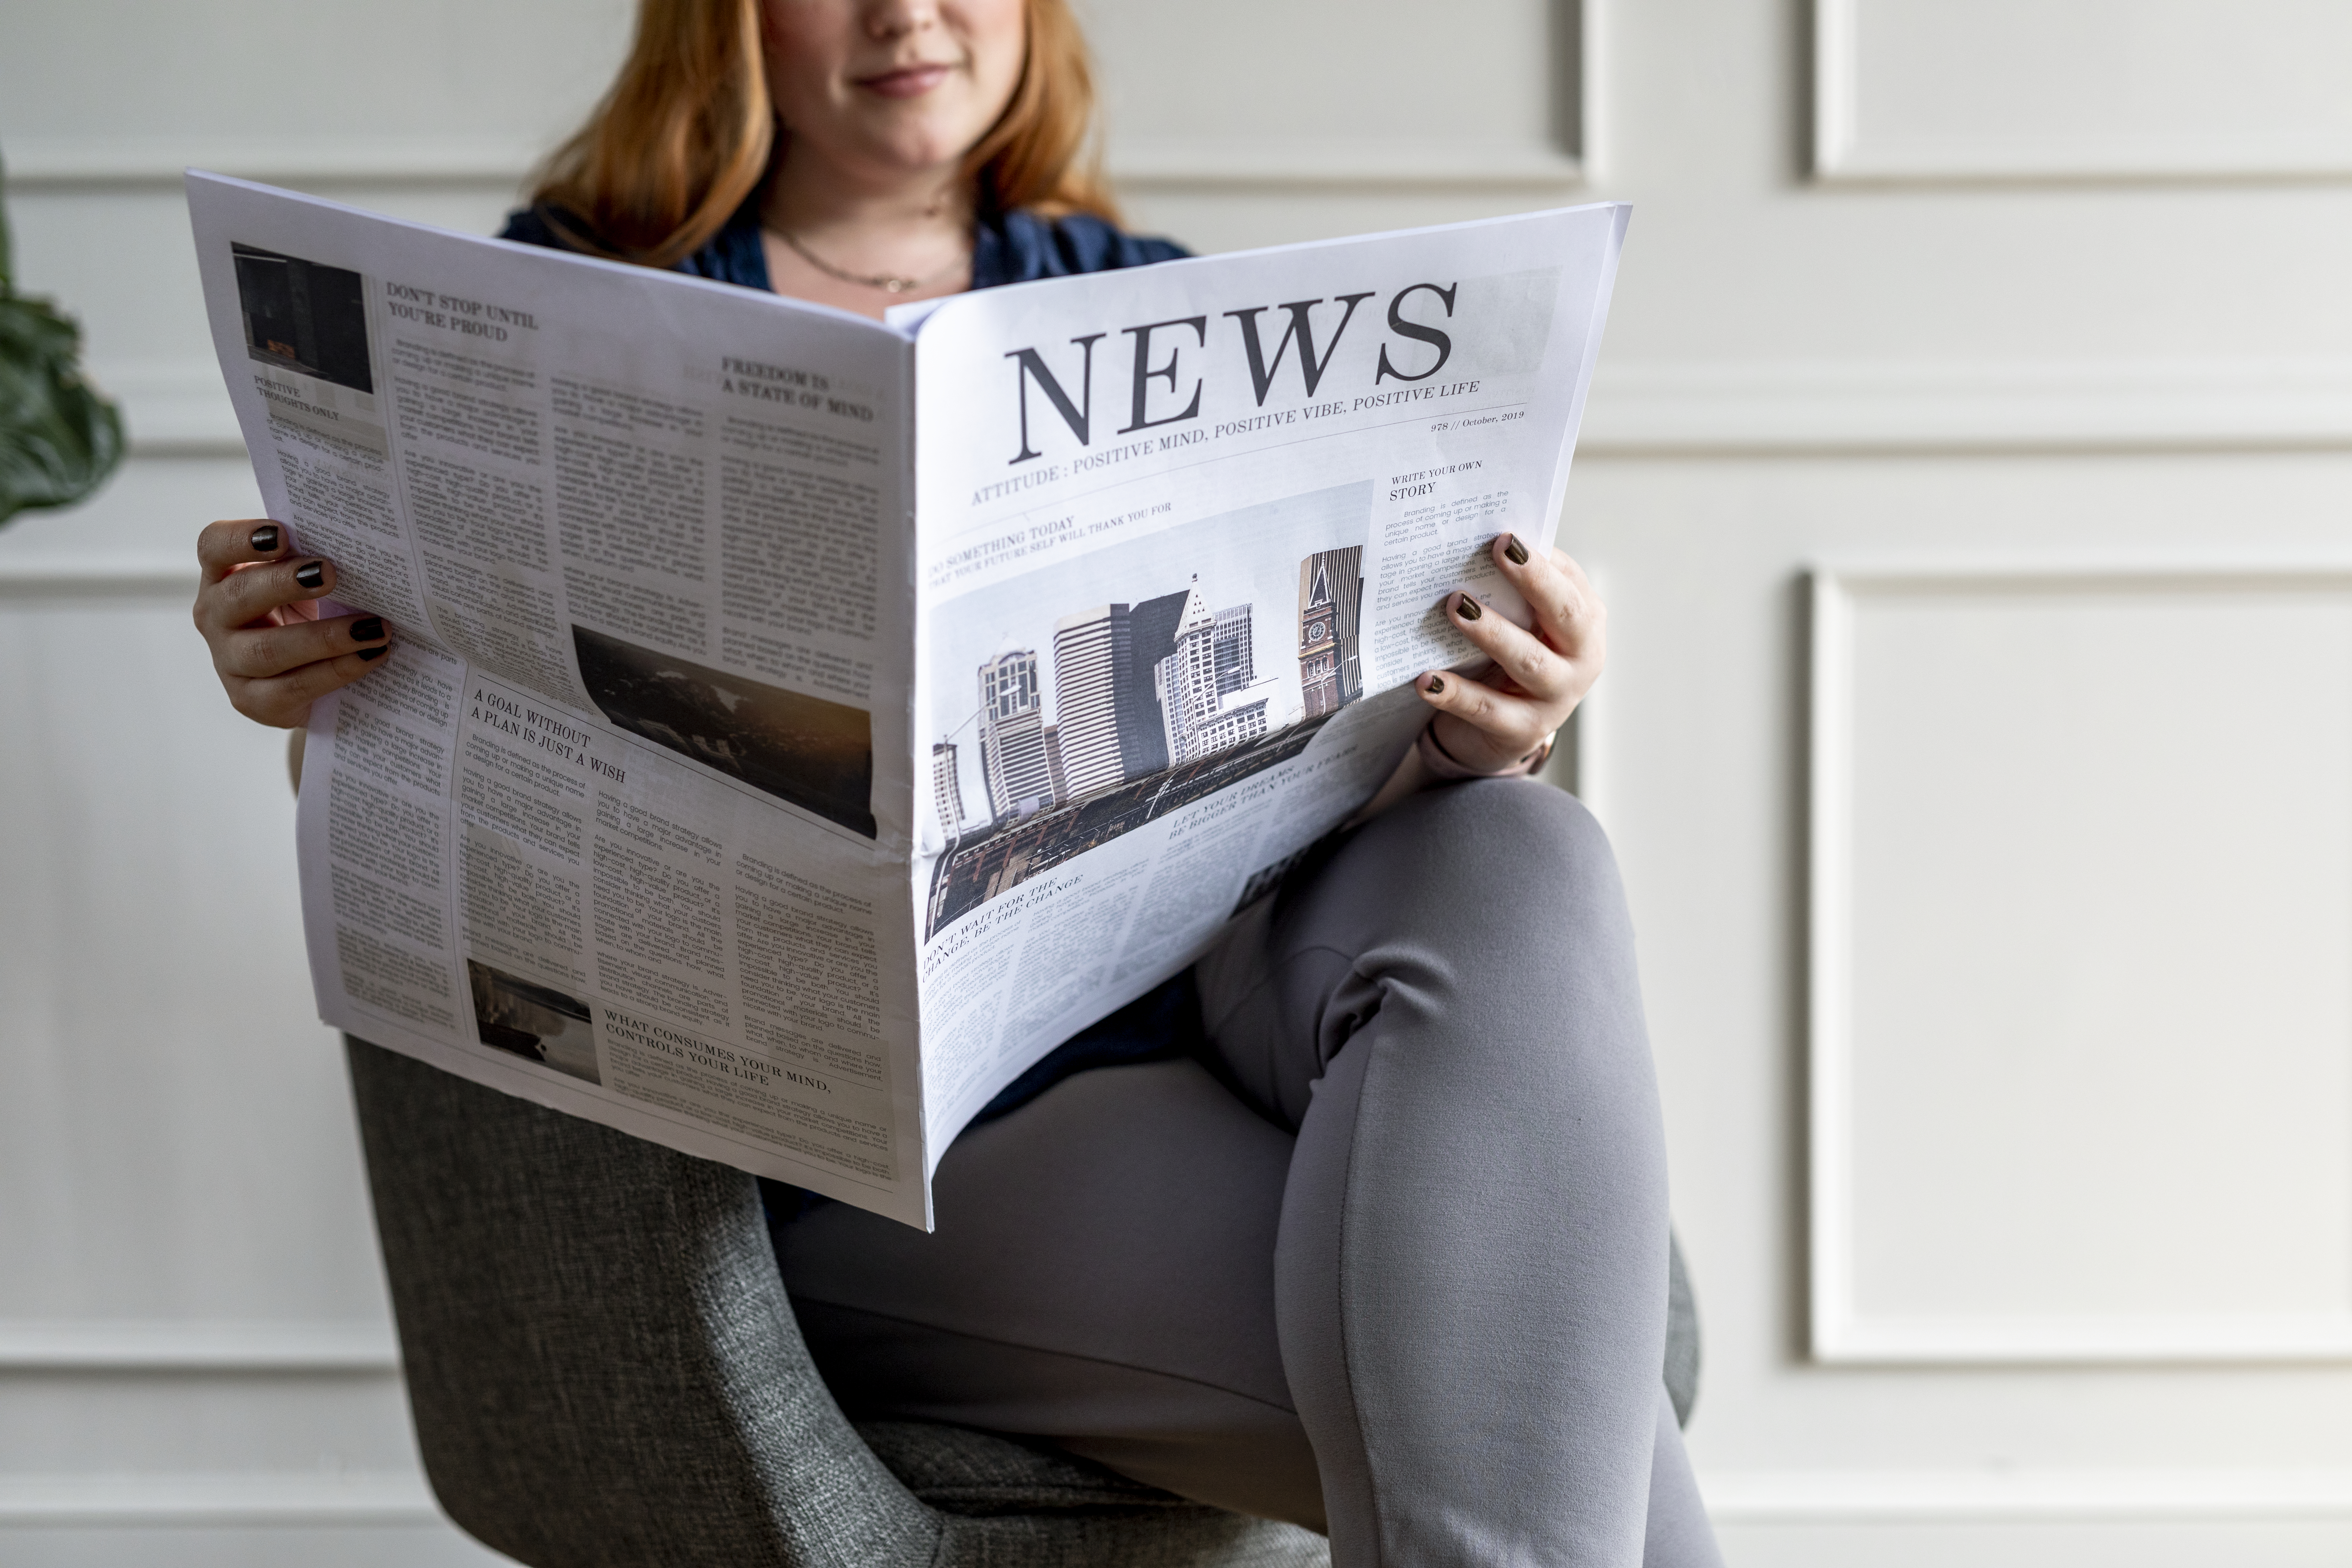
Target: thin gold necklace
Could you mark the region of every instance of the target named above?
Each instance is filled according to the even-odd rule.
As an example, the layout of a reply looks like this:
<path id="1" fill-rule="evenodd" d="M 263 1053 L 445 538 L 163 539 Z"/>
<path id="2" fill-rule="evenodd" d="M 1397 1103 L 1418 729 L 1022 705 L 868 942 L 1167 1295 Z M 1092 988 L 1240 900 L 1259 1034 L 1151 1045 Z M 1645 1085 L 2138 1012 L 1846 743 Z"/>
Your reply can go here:
<path id="1" fill-rule="evenodd" d="M 938 279 L 953 267 L 952 260 L 918 278 L 893 274 L 862 275 L 836 267 L 818 256 L 790 232 L 779 229 L 775 233 L 797 254 L 828 277 L 848 283 L 880 289 L 894 295 L 910 292 Z"/>

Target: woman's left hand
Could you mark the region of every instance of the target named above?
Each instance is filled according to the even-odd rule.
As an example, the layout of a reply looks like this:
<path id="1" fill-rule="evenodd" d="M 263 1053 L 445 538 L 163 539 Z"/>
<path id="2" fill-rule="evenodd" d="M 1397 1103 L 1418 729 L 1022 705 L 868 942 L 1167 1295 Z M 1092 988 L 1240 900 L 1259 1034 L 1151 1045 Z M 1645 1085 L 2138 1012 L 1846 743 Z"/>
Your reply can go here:
<path id="1" fill-rule="evenodd" d="M 1514 533 L 1496 537 L 1491 549 L 1497 567 L 1532 609 L 1532 626 L 1525 631 L 1465 592 L 1450 595 L 1446 613 L 1456 628 L 1494 663 L 1486 670 L 1469 679 L 1448 671 L 1425 671 L 1415 682 L 1423 700 L 1437 711 L 1433 739 L 1444 753 L 1474 773 L 1503 773 L 1543 746 L 1597 680 L 1605 660 L 1605 609 L 1580 567 L 1562 551 L 1534 554 Z"/>

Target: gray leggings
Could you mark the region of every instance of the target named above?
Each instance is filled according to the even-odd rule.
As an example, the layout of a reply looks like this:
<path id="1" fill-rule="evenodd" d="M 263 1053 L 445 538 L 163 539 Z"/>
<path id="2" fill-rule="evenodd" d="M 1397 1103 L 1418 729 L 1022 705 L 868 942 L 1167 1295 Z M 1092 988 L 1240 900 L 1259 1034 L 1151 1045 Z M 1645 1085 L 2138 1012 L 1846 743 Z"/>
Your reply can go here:
<path id="1" fill-rule="evenodd" d="M 1662 1385 L 1669 1235 L 1661 1125 L 1622 889 L 1603 835 L 1571 796 L 1521 780 L 1426 791 L 1373 820 L 1315 872 L 1250 910 L 1196 971 L 1219 1072 L 1188 1059 L 1086 1071 L 956 1142 L 937 1172 L 937 1234 L 928 1237 L 841 1205 L 823 1205 L 781 1233 L 783 1275 L 819 1366 L 853 1415 L 935 1419 L 1042 1437 L 1182 1496 L 1328 1531 L 1336 1568 L 1516 1568 L 1522 1564 L 1694 1568 L 1720 1563 Z"/>

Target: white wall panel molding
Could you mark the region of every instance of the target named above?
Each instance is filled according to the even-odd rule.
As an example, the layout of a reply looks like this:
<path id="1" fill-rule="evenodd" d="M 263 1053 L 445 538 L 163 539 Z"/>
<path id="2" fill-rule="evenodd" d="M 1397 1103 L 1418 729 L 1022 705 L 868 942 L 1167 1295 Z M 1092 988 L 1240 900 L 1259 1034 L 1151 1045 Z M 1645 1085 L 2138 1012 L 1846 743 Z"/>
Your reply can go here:
<path id="1" fill-rule="evenodd" d="M 1573 155 L 1543 146 L 1418 140 L 1398 142 L 1255 141 L 1227 144 L 1204 142 L 1138 142 L 1112 148 L 1106 165 L 1115 184 L 1139 194 L 1163 190 L 1237 191 L 1271 188 L 1514 193 L 1569 199 L 1588 176 L 1587 165 Z"/>
<path id="2" fill-rule="evenodd" d="M 1711 1518 L 1719 1526 L 2263 1523 L 2352 1520 L 2352 1472 L 2316 1470 L 2149 1470 L 2096 1471 L 1740 1471 L 1703 1473 L 1699 1479 Z M 0 1542 L 17 1531 L 52 1528 L 221 1531 L 299 1527 L 362 1529 L 445 1524 L 420 1475 L 403 1473 L 181 1473 L 106 1478 L 27 1475 L 0 1478 Z M 450 1546 L 468 1562 L 479 1550 L 454 1541 Z"/>
<path id="3" fill-rule="evenodd" d="M 1969 1316 L 1879 1318 L 1854 1311 L 1848 1301 L 1842 1310 L 1815 1310 L 1815 1354 L 1823 1361 L 1897 1364 L 2073 1364 L 2199 1363 L 2283 1363 L 2352 1361 L 2352 1314 L 2171 1315 L 2009 1317 L 1992 1321 Z"/>
<path id="4" fill-rule="evenodd" d="M 392 1331 L 383 1323 L 292 1320 L 273 1321 L 97 1320 L 46 1321 L 0 1320 L 0 1371 L 392 1373 L 400 1361 Z"/>
<path id="5" fill-rule="evenodd" d="M 1114 131 L 1113 173 L 1133 189 L 1242 190 L 1272 186 L 1552 192 L 1574 184 L 1593 158 L 1597 124 L 1600 0 L 1482 0 L 1441 30 L 1407 25 L 1331 26 L 1343 13 L 1303 9 L 1272 16 L 1250 0 L 1174 16 L 1146 5 L 1105 4 L 1089 15 Z M 135 114 L 90 112 L 120 73 L 104 11 L 62 14 L 28 41 L 28 60 L 47 50 L 52 68 L 0 80 L 11 181 L 25 189 L 86 191 L 174 185 L 186 166 L 301 185 L 516 184 L 586 109 L 617 61 L 630 27 L 625 3 L 561 6 L 537 0 L 467 22 L 479 58 L 451 65 L 431 25 L 366 42 L 375 70 L 362 81 L 344 75 L 349 24 L 314 14 L 274 21 L 276 93 L 226 113 L 186 85 L 247 68 L 240 28 L 158 19 L 177 44 L 176 68 L 141 96 Z M 1217 37 L 1255 41 L 1247 55 L 1221 54 L 1213 70 L 1170 75 L 1164 68 Z M 1361 85 L 1412 77 L 1413 132 L 1395 136 L 1396 106 Z M 1197 138 L 1196 126 L 1218 126 L 1231 142 Z"/>
<path id="6" fill-rule="evenodd" d="M 1609 364 L 1598 373 L 1579 449 L 1603 455 L 2178 449 L 2270 450 L 2352 447 L 2352 363 L 2328 361 L 2100 364 L 1876 365 L 1801 363 L 1744 364 Z M 144 455 L 238 455 L 244 450 L 216 367 L 206 362 L 142 361 L 96 364 L 91 379 L 123 405 L 132 450 Z"/>
<path id="7" fill-rule="evenodd" d="M 151 360 L 92 365 L 89 379 L 122 408 L 130 450 L 138 455 L 188 455 L 242 454 L 243 444 L 217 363 L 208 360 L 173 361 Z"/>
<path id="8" fill-rule="evenodd" d="M 270 1472 L 160 1474 L 131 1477 L 0 1475 L 0 1531 L 30 1526 L 183 1525 L 219 1528 L 250 1525 L 360 1526 L 438 1522 L 442 1517 L 420 1473 L 309 1473 Z"/>
<path id="9" fill-rule="evenodd" d="M 1108 173 L 1128 192 L 1244 193 L 1265 189 L 1517 194 L 1535 203 L 1566 200 L 1601 166 L 1601 0 L 1459 0 L 1438 26 L 1410 8 L 1375 21 L 1359 8 L 1267 7 L 1255 0 L 1204 0 L 1181 10 L 1120 0 L 1098 0 L 1086 17 L 1102 67 Z M 1199 48 L 1215 38 L 1215 67 L 1189 75 L 1168 71 L 1165 61 Z"/>
<path id="10" fill-rule="evenodd" d="M 2352 1518 L 2352 1471 L 2326 1470 L 2117 1470 L 1989 1472 L 1953 1470 L 1709 1472 L 1699 1477 L 1709 1514 L 1720 1525 L 1823 1522 L 2164 1521 Z M 410 1472 L 312 1474 L 277 1472 L 104 1477 L 18 1475 L 0 1479 L 0 1530 L 11 1525 L 101 1524 L 190 1525 L 410 1523 L 440 1518 L 422 1477 Z"/>
<path id="11" fill-rule="evenodd" d="M 1708 1472 L 1699 1478 L 1709 1513 L 1718 1525 L 1820 1523 L 2064 1521 L 2094 1522 L 2352 1519 L 2352 1472 L 2325 1469 L 2200 1470 L 2115 1470 L 1993 1472 L 1953 1470 Z M 397 1472 L 312 1474 L 273 1471 L 104 1477 L 22 1475 L 0 1477 L 0 1529 L 35 1525 L 394 1524 L 437 1521 L 440 1515 L 420 1474 Z"/>
<path id="12" fill-rule="evenodd" d="M 1581 450 L 1633 453 L 1932 450 L 2042 450 L 2194 447 L 2257 449 L 2352 446 L 2352 361 L 2276 361 L 1956 364 L 1927 363 L 1873 364 L 1790 362 L 1743 364 L 1613 365 L 1603 356 L 1589 404 Z"/>
<path id="13" fill-rule="evenodd" d="M 1246 192 L 1269 189 L 1515 194 L 1537 200 L 1569 201 L 1601 176 L 1604 149 L 1603 56 L 1606 7 L 1601 0 L 1568 0 L 1555 8 L 1551 47 L 1571 57 L 1552 61 L 1551 139 L 1543 141 L 1448 136 L 1435 121 L 1417 125 L 1412 137 L 1392 139 L 1356 134 L 1331 137 L 1258 136 L 1229 141 L 1198 137 L 1113 139 L 1106 154 L 1108 170 L 1116 185 L 1141 195 L 1160 192 Z"/>
<path id="14" fill-rule="evenodd" d="M 2352 1080 L 2352 1006 L 2343 997 L 2352 943 L 2352 836 L 2338 824 L 2352 772 L 2352 563 L 1831 568 L 1813 574 L 1810 789 L 1810 1117 L 1812 1353 L 1822 1361 L 1867 1363 L 2252 1363 L 2352 1359 L 2351 1132 L 2336 1104 Z"/>
<path id="15" fill-rule="evenodd" d="M 27 138 L 8 147 L 10 184 L 25 190 L 85 194 L 177 188 L 186 169 L 196 168 L 260 182 L 302 187 L 482 186 L 519 190 L 545 148 L 521 142 L 473 138 L 218 142 Z M 1124 144 L 1112 149 L 1107 165 L 1115 184 L 1134 193 L 1303 188 L 1356 190 L 1503 192 L 1567 198 L 1588 176 L 1585 161 L 1552 148 L 1513 143 L 1254 138 L 1234 143 L 1192 140 Z"/>
<path id="16" fill-rule="evenodd" d="M 1939 0 L 1814 0 L 1814 172 L 1825 180 L 1904 182 L 2352 178 L 2352 103 L 2339 85 L 2352 44 L 2352 12 L 2335 0 L 1990 0 L 1959 6 Z"/>
<path id="17" fill-rule="evenodd" d="M 62 598 L 193 598 L 199 578 L 192 560 L 134 553 L 116 555 L 31 555 L 16 558 L 0 558 L 0 606 L 14 601 Z"/>
<path id="18" fill-rule="evenodd" d="M 89 382 L 122 410 L 128 449 L 132 457 L 243 456 L 244 447 L 217 364 L 209 359 L 102 362 L 88 366 Z"/>
<path id="19" fill-rule="evenodd" d="M 2118 1468 L 2092 1470 L 1856 1470 L 1716 1471 L 1699 1477 L 1710 1516 L 1718 1525 L 1798 1524 L 2069 1522 L 2099 1523 L 2317 1520 L 2352 1520 L 2352 1471 L 2335 1469 L 2197 1469 Z"/>
<path id="20" fill-rule="evenodd" d="M 27 136 L 14 139 L 6 145 L 8 183 L 17 189 L 79 193 L 179 188 L 185 170 L 194 168 L 265 183 L 341 186 L 446 184 L 518 186 L 548 147 L 521 140 L 475 135 L 286 138 Z"/>

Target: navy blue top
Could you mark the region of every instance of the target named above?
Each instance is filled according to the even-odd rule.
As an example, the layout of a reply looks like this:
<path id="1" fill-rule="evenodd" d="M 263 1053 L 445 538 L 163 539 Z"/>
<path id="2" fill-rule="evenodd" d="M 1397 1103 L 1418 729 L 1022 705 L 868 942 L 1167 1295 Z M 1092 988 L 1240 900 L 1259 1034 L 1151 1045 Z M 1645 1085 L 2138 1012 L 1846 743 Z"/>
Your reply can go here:
<path id="1" fill-rule="evenodd" d="M 971 288 L 978 289 L 1139 266 L 1184 257 L 1191 254 L 1169 239 L 1130 236 L 1100 217 L 1079 213 L 1052 220 L 1023 210 L 982 217 L 975 224 Z M 679 272 L 767 291 L 772 289 L 761 235 L 757 193 L 708 244 L 676 266 Z M 570 248 L 544 206 L 511 213 L 500 238 L 556 248 Z"/>
<path id="2" fill-rule="evenodd" d="M 1146 265 L 1191 254 L 1171 240 L 1128 235 L 1104 219 L 1081 213 L 1051 220 L 1020 210 L 984 216 L 975 224 L 971 287 L 978 289 Z M 1190 970 L 1065 1042 L 1011 1084 L 975 1116 L 971 1126 L 1003 1116 L 1074 1073 L 1088 1068 L 1193 1055 L 1206 1043 L 1197 994 Z M 761 237 L 759 193 L 755 193 L 709 243 L 678 264 L 675 271 L 768 291 L 772 289 Z M 555 248 L 571 248 L 545 206 L 512 212 L 500 238 Z M 762 1181 L 772 1218 L 789 1219 L 805 1205 L 811 1194 Z"/>

